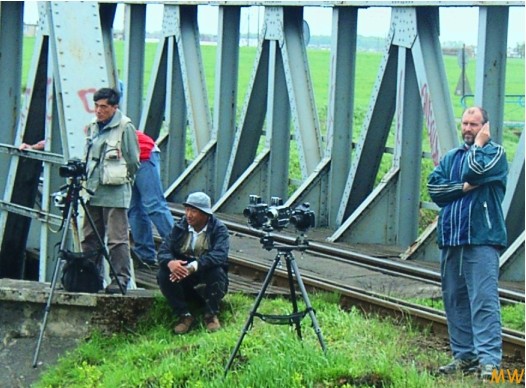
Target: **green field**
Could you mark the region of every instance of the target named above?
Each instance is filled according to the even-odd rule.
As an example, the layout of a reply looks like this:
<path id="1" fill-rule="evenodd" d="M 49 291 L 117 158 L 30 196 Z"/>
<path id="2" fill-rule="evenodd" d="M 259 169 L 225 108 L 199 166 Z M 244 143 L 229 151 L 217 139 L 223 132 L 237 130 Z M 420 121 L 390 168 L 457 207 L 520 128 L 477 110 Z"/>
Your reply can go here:
<path id="1" fill-rule="evenodd" d="M 326 129 L 326 114 L 328 98 L 330 51 L 319 49 L 308 49 L 307 51 L 316 104 L 323 133 Z M 376 79 L 383 53 L 365 52 L 357 52 L 356 75 L 357 83 L 355 93 L 355 105 L 356 114 L 367 111 L 372 89 Z M 240 47 L 240 53 L 239 70 L 238 111 L 241 110 L 254 65 L 256 47 Z M 514 58 L 508 58 L 506 72 L 506 95 L 524 95 L 525 89 L 525 68 L 524 59 Z M 456 56 L 443 56 L 454 109 L 455 116 L 459 117 L 462 112 L 461 97 L 454 94 L 461 73 Z M 216 46 L 205 45 L 201 47 L 204 68 L 211 109 L 213 107 L 214 79 L 216 60 Z M 524 107 L 517 104 L 515 99 L 509 98 L 506 104 L 504 121 L 524 123 Z M 148 42 L 146 46 L 144 93 L 146 93 L 151 74 L 157 46 L 157 42 Z M 28 37 L 24 39 L 23 78 L 23 87 L 26 86 L 27 75 L 31 61 L 35 39 Z M 472 90 L 474 91 L 476 82 L 475 73 L 475 59 L 471 59 L 468 63 L 466 70 L 467 77 Z M 118 68 L 123 70 L 124 46 L 124 41 L 115 41 L 115 50 Z M 473 101 L 468 99 L 468 103 Z"/>
<path id="2" fill-rule="evenodd" d="M 504 127 L 503 145 L 506 149 L 509 162 L 513 160 L 519 138 L 524 126 L 525 59 L 508 58 L 506 70 L 506 87 L 505 92 L 507 96 L 516 95 L 522 96 L 522 105 L 517 103 L 517 98 L 507 97 L 505 107 L 504 122 L 509 124 Z M 353 140 L 357 141 L 369 103 L 383 54 L 376 52 L 358 52 L 356 64 L 356 86 L 355 91 Z M 315 100 L 322 135 L 327 132 L 326 118 L 329 90 L 330 51 L 321 49 L 308 49 L 307 53 Z M 242 110 L 252 74 L 257 50 L 253 47 L 240 47 L 239 59 L 237 111 L 239 116 Z M 461 72 L 456 56 L 443 56 L 455 117 L 459 119 L 463 110 L 460 96 L 456 95 L 455 91 Z M 214 97 L 216 58 L 216 46 L 202 45 L 201 50 L 209 100 L 210 110 L 214 108 Z M 157 42 L 148 42 L 146 46 L 144 88 L 143 93 L 146 95 L 150 81 L 158 44 Z M 289 172 L 290 179 L 289 194 L 293 193 L 297 187 L 294 182 L 302 181 L 296 147 L 292 145 Z M 23 87 L 26 86 L 27 73 L 30 66 L 35 38 L 24 38 Z M 425 179 L 433 167 L 431 160 L 422 160 L 421 201 L 429 201 L 425 184 Z M 475 90 L 476 58 L 470 58 L 466 70 L 466 74 L 471 90 Z M 118 69 L 123 70 L 124 50 L 124 41 L 114 41 Z M 376 179 L 378 183 L 385 173 L 391 168 L 392 155 L 384 154 L 381 167 Z M 419 230 L 423 230 L 436 214 L 431 211 L 422 211 Z M 187 160 L 191 160 L 195 157 L 189 136 L 186 150 Z M 423 144 L 423 151 L 429 151 L 429 144 L 424 127 Z M 388 147 L 393 145 L 393 135 L 387 141 Z M 474 103 L 472 98 L 467 100 L 468 105 Z"/>

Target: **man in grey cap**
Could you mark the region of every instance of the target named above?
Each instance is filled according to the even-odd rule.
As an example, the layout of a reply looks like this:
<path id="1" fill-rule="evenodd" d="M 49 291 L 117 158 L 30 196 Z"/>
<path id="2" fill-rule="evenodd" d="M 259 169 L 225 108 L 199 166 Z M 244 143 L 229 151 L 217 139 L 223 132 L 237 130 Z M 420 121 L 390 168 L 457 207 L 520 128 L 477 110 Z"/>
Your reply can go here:
<path id="1" fill-rule="evenodd" d="M 204 307 L 204 319 L 207 330 L 211 332 L 220 330 L 220 324 L 217 316 L 219 312 L 219 305 L 228 288 L 228 267 L 229 233 L 223 222 L 213 215 L 210 197 L 202 192 L 193 192 L 183 204 L 185 208 L 185 215 L 174 226 L 168 238 L 163 241 L 158 253 L 159 269 L 157 279 L 161 291 L 179 319 L 174 328 L 175 334 L 185 334 L 191 329 L 195 320 L 189 309 L 189 302 L 194 301 Z M 196 291 L 196 286 L 204 283 L 203 295 Z"/>

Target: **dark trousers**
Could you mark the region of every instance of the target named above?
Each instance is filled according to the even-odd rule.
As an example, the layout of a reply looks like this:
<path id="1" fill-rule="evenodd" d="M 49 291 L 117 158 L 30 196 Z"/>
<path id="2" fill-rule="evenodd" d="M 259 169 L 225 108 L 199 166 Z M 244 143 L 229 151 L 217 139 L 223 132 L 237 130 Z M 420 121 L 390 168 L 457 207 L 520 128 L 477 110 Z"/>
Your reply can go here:
<path id="1" fill-rule="evenodd" d="M 199 270 L 186 278 L 178 282 L 171 282 L 169 278 L 170 272 L 166 265 L 161 265 L 157 277 L 157 281 L 161 291 L 176 315 L 180 316 L 189 313 L 189 303 L 193 302 L 203 306 L 205 314 L 210 314 L 214 315 L 218 314 L 220 302 L 226 294 L 228 289 L 228 276 L 225 270 L 221 267 L 217 267 L 206 270 Z M 198 292 L 196 288 L 200 284 L 204 285 L 203 292 Z"/>
<path id="2" fill-rule="evenodd" d="M 93 220 L 98 233 L 103 240 L 107 237 L 107 244 L 112 265 L 120 282 L 126 287 L 131 277 L 131 265 L 129 239 L 127 209 L 123 208 L 112 208 L 96 206 L 90 206 L 88 203 L 86 207 Z M 86 215 L 84 218 L 83 231 L 84 238 L 81 244 L 84 252 L 94 251 L 101 248 L 95 232 L 92 228 Z M 97 265 L 102 266 L 102 258 L 97 259 Z"/>

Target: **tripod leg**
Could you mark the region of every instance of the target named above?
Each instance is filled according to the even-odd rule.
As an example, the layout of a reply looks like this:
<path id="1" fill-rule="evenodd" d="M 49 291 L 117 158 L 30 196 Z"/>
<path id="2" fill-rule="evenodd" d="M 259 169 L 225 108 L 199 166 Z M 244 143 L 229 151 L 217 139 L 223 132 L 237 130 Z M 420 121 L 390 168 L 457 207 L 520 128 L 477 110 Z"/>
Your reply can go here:
<path id="1" fill-rule="evenodd" d="M 261 302 L 266 290 L 267 289 L 272 277 L 275 270 L 280 261 L 280 254 L 276 255 L 276 256 L 272 265 L 264 280 L 263 285 L 258 294 L 255 302 L 249 314 L 249 316 L 242 330 L 242 332 L 232 353 L 225 368 L 224 374 L 226 375 L 234 359 L 245 336 L 252 325 L 255 314 Z"/>
<path id="2" fill-rule="evenodd" d="M 298 306 L 296 296 L 296 292 L 294 284 L 293 275 L 293 270 L 291 266 L 291 262 L 293 258 L 290 253 L 286 253 L 285 255 L 288 278 L 290 293 L 291 302 L 293 307 L 294 325 L 295 325 L 297 334 L 300 339 L 302 339 L 301 328 L 301 318 L 295 314 L 298 312 Z"/>
<path id="3" fill-rule="evenodd" d="M 103 254 L 108 263 L 111 273 L 118 285 L 122 295 L 125 295 L 126 291 L 123 286 L 119 280 L 116 272 L 111 261 L 109 252 L 107 247 L 99 233 L 96 227 L 92 217 L 87 208 L 85 202 L 81 196 L 79 198 L 81 205 L 84 210 L 85 218 L 86 216 L 96 236 L 100 246 L 102 248 Z"/>
<path id="4" fill-rule="evenodd" d="M 296 279 L 302 295 L 307 308 L 307 310 L 312 321 L 315 332 L 316 333 L 323 351 L 326 352 L 326 348 L 323 337 L 314 312 L 302 279 L 296 262 L 291 254 L 291 258 L 290 262 L 296 276 Z"/>
<path id="5" fill-rule="evenodd" d="M 44 315 L 40 330 L 39 336 L 36 347 L 33 360 L 33 368 L 37 367 L 38 358 L 43 337 L 47 322 L 48 317 L 50 310 L 54 292 L 58 278 L 58 276 L 62 262 L 62 253 L 66 247 L 67 236 L 70 224 L 74 215 L 74 210 L 71 206 L 68 211 L 66 222 L 63 226 L 63 233 L 61 239 L 60 245 L 59 252 L 53 274 L 50 291 L 44 311 Z"/>

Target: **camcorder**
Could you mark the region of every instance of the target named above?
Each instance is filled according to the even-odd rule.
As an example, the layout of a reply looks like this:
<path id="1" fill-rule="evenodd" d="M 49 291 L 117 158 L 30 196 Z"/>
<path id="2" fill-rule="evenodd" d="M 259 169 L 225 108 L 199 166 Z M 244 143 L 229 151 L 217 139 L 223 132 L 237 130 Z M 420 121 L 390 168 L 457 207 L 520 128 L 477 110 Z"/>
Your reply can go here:
<path id="1" fill-rule="evenodd" d="M 293 210 L 291 215 L 289 219 L 290 223 L 293 224 L 298 231 L 306 231 L 315 225 L 315 216 L 314 212 L 310 210 L 310 204 L 306 202 L 300 205 Z"/>
<path id="2" fill-rule="evenodd" d="M 78 159 L 73 159 L 68 161 L 66 165 L 59 167 L 59 176 L 66 178 L 86 178 L 86 163 Z"/>
<path id="3" fill-rule="evenodd" d="M 270 231 L 275 230 L 280 230 L 287 227 L 289 223 L 294 225 L 299 232 L 305 232 L 310 228 L 315 226 L 315 216 L 314 212 L 310 210 L 310 204 L 306 202 L 293 209 L 283 205 L 283 200 L 278 197 L 272 197 L 270 205 L 262 202 L 261 197 L 254 195 L 249 195 L 249 205 L 243 210 L 243 215 L 248 218 L 249 225 L 255 228 Z"/>

